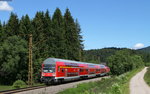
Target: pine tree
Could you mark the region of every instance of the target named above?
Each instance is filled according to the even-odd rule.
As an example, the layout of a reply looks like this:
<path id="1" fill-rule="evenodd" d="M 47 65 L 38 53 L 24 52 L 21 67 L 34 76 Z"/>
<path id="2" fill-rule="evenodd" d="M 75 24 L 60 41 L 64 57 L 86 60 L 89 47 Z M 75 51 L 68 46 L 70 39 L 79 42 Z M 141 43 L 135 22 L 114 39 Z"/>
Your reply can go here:
<path id="1" fill-rule="evenodd" d="M 79 53 L 79 60 L 82 61 L 83 61 L 84 57 L 83 59 L 84 56 L 82 55 L 84 54 L 83 51 L 84 47 L 83 42 L 83 38 L 81 34 L 81 30 L 80 26 L 78 22 L 78 21 L 77 19 L 75 25 L 76 23 L 76 29 L 78 36 L 78 38 L 77 39 L 79 44 L 78 45 L 79 51 L 78 49 Z"/>
<path id="2" fill-rule="evenodd" d="M 55 54 L 54 56 L 58 58 L 66 58 L 66 55 L 65 46 L 66 48 L 65 44 L 65 40 L 64 33 L 65 35 L 64 27 L 64 23 L 62 14 L 59 8 L 57 8 L 54 13 L 53 17 L 52 18 L 52 29 L 54 33 L 54 41 L 53 41 L 55 44 L 54 48 Z"/>
<path id="3" fill-rule="evenodd" d="M 19 33 L 19 20 L 16 14 L 12 13 L 11 12 L 10 19 L 9 18 L 8 23 L 6 25 L 6 30 L 8 37 L 10 34 L 10 36 L 14 35 L 18 35 Z"/>
<path id="4" fill-rule="evenodd" d="M 0 20 L 0 33 L 2 30 L 2 25 Z"/>
<path id="5" fill-rule="evenodd" d="M 45 43 L 46 45 L 45 44 L 46 48 L 44 52 L 44 56 L 47 57 L 53 57 L 54 53 L 53 49 L 54 50 L 53 48 L 54 46 L 53 40 L 54 42 L 54 32 L 52 30 L 52 25 L 51 18 L 49 14 L 49 13 L 48 9 L 44 15 L 44 34 L 46 35 L 46 39 L 47 39 Z"/>
<path id="6" fill-rule="evenodd" d="M 33 32 L 33 26 L 30 19 L 28 15 L 25 15 L 24 17 L 23 15 L 20 21 L 19 33 L 23 38 L 24 36 L 24 40 L 25 38 L 28 42 L 29 37 L 28 39 L 28 34 L 32 34 Z"/>
<path id="7" fill-rule="evenodd" d="M 0 36 L 2 36 L 2 25 L 0 20 Z"/>
<path id="8" fill-rule="evenodd" d="M 44 29 L 45 31 L 44 26 L 44 12 L 37 12 L 32 22 L 34 31 L 33 32 L 33 44 L 37 44 L 35 45 L 36 47 L 35 51 L 36 50 L 35 56 L 36 55 L 35 59 L 36 58 L 43 58 L 44 57 L 43 52 L 43 51 L 45 48 L 44 42 L 41 40 L 46 40 L 46 34 L 44 34 Z"/>
<path id="9" fill-rule="evenodd" d="M 0 20 L 0 43 L 2 40 L 2 35 L 3 37 L 2 32 L 3 34 L 2 28 L 3 28 Z"/>
<path id="10" fill-rule="evenodd" d="M 66 49 L 67 53 L 68 59 L 77 60 L 79 60 L 79 45 L 78 36 L 78 32 L 76 30 L 76 26 L 69 10 L 70 9 L 66 9 L 66 11 L 64 17 L 65 25 L 65 29 L 66 33 L 65 31 L 66 45 L 66 47 L 67 51 Z"/>

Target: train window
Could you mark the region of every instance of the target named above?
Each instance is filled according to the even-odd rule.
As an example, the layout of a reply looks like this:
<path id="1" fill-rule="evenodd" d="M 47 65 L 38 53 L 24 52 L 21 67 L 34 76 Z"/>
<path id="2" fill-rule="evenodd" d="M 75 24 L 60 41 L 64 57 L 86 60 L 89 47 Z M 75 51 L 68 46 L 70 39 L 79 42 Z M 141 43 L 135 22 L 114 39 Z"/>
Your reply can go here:
<path id="1" fill-rule="evenodd" d="M 100 69 L 96 69 L 97 73 L 99 70 Z"/>
<path id="2" fill-rule="evenodd" d="M 85 70 L 88 72 L 88 69 Z"/>
<path id="3" fill-rule="evenodd" d="M 61 71 L 64 72 L 64 71 L 63 67 Z"/>
<path id="4" fill-rule="evenodd" d="M 48 64 L 44 64 L 43 71 L 44 72 L 48 73 L 52 73 L 55 72 L 55 65 Z"/>
<path id="5" fill-rule="evenodd" d="M 60 67 L 58 67 L 58 72 L 60 72 Z"/>
<path id="6" fill-rule="evenodd" d="M 80 72 L 83 72 L 84 70 L 85 69 L 80 69 Z"/>
<path id="7" fill-rule="evenodd" d="M 81 68 L 80 71 L 81 72 L 82 72 Z"/>

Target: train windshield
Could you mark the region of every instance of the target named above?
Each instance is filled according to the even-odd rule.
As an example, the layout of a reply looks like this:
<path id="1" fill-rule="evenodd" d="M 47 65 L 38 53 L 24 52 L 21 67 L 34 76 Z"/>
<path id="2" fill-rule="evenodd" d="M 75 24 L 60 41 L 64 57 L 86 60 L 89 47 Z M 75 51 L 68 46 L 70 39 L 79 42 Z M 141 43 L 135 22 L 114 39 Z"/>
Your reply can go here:
<path id="1" fill-rule="evenodd" d="M 43 71 L 43 72 L 50 73 L 54 73 L 55 71 L 55 65 L 49 64 L 44 64 Z"/>

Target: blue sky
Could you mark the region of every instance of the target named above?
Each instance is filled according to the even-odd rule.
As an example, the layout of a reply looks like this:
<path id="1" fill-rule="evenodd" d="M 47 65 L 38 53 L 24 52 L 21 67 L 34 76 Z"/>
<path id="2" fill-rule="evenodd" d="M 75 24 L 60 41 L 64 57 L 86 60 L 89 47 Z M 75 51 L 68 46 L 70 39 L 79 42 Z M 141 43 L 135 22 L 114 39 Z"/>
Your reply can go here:
<path id="1" fill-rule="evenodd" d="M 73 17 L 76 19 L 77 18 L 81 26 L 85 49 L 95 49 L 107 47 L 122 47 L 133 48 L 137 49 L 138 48 L 150 46 L 149 42 L 150 30 L 150 0 L 13 0 L 8 2 L 9 10 L 4 8 L 3 10 L 3 6 L 0 2 L 0 19 L 2 22 L 8 20 L 10 15 L 11 11 L 17 14 L 19 18 L 23 15 L 27 14 L 32 18 L 33 18 L 36 12 L 39 11 L 45 11 L 48 9 L 50 12 L 51 16 L 57 7 L 61 9 L 62 13 L 64 13 L 66 8 L 69 8 Z"/>

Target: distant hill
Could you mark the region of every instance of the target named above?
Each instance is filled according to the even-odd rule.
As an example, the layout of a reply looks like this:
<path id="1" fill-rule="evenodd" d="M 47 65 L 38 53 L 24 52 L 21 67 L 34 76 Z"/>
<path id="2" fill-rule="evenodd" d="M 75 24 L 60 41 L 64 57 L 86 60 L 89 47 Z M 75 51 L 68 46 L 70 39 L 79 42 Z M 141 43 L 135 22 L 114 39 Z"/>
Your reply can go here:
<path id="1" fill-rule="evenodd" d="M 125 48 L 117 48 L 113 47 L 109 48 L 95 49 L 88 50 L 84 50 L 84 61 L 88 62 L 99 63 L 103 63 L 107 62 L 107 58 L 112 55 L 114 55 L 117 51 L 122 50 L 128 50 L 131 54 L 135 54 L 141 56 L 142 56 L 144 62 L 150 62 L 150 46 L 148 47 L 136 50 Z"/>
<path id="2" fill-rule="evenodd" d="M 139 51 L 147 53 L 150 53 L 150 46 L 148 46 L 148 47 L 140 49 L 137 50 Z"/>
<path id="3" fill-rule="evenodd" d="M 90 62 L 99 63 L 102 62 L 100 63 L 105 62 L 106 62 L 107 57 L 108 57 L 116 53 L 116 51 L 123 50 L 123 49 L 127 49 L 127 48 L 118 48 L 112 47 L 110 48 L 96 49 L 86 50 L 84 51 L 84 55 L 85 61 Z M 132 50 L 130 49 L 128 49 L 128 50 Z"/>

